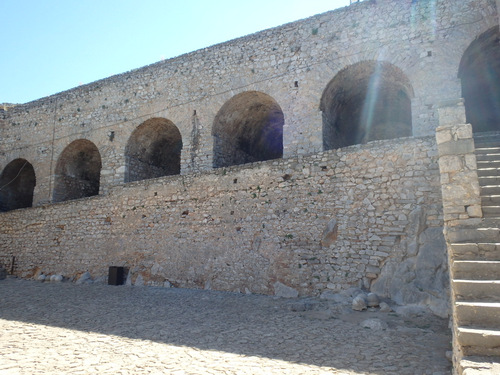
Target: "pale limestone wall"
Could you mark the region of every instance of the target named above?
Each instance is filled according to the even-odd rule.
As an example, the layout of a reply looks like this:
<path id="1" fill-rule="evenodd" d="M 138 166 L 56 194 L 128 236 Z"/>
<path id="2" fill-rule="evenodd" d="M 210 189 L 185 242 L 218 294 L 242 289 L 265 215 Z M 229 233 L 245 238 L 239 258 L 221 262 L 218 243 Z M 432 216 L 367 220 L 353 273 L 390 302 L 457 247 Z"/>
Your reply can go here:
<path id="1" fill-rule="evenodd" d="M 439 100 L 461 97 L 460 83 L 457 77 L 458 68 L 463 52 L 476 37 L 498 23 L 496 5 L 493 0 L 443 0 L 438 2 L 402 0 L 367 1 L 261 32 L 76 88 L 56 95 L 9 109 L 0 136 L 0 171 L 15 158 L 24 158 L 33 164 L 37 178 L 34 201 L 35 205 L 51 201 L 54 184 L 54 169 L 60 154 L 70 142 L 82 138 L 90 140 L 98 147 L 102 158 L 101 193 L 107 193 L 112 186 L 123 182 L 125 170 L 124 149 L 133 130 L 144 121 L 153 117 L 163 117 L 172 121 L 180 130 L 183 142 L 181 174 L 211 170 L 212 165 L 212 123 L 221 106 L 239 92 L 254 90 L 261 91 L 273 97 L 284 111 L 284 156 L 309 155 L 322 151 L 322 123 L 319 105 L 322 93 L 328 83 L 342 69 L 357 62 L 376 59 L 389 62 L 403 71 L 413 87 L 412 110 L 413 135 L 418 136 L 432 135 L 438 123 L 435 103 Z M 109 131 L 115 131 L 113 142 L 108 139 Z"/>
<path id="2" fill-rule="evenodd" d="M 441 106 L 439 113 L 441 125 L 436 129 L 436 137 L 438 148 L 441 185 L 443 200 L 444 220 L 447 226 L 467 225 L 472 220 L 482 218 L 481 200 L 474 143 L 472 126 L 465 123 L 465 111 L 462 101 L 447 103 Z"/>
<path id="3" fill-rule="evenodd" d="M 429 298 L 447 305 L 447 289 L 440 277 L 447 280 L 446 262 L 432 268 L 432 275 L 424 282 L 419 281 L 419 258 L 445 257 L 445 248 L 438 239 L 423 241 L 422 234 L 433 230 L 442 237 L 442 212 L 436 144 L 433 137 L 382 141 L 312 155 L 226 168 L 204 173 L 147 180 L 115 187 L 106 195 L 4 213 L 0 215 L 0 254 L 16 256 L 16 273 L 26 278 L 40 272 L 76 277 L 87 270 L 96 278 L 106 276 L 110 265 L 128 267 L 132 283 L 142 278 L 148 285 L 162 285 L 166 280 L 177 286 L 272 294 L 277 281 L 305 295 L 318 294 L 326 290 L 338 291 L 351 286 L 371 287 L 385 272 L 389 263 L 397 277 L 399 264 L 405 264 L 405 283 L 396 287 L 387 280 L 380 282 L 377 291 L 401 302 L 430 304 Z M 337 235 L 322 243 L 325 228 L 335 219 L 337 226 Z"/>

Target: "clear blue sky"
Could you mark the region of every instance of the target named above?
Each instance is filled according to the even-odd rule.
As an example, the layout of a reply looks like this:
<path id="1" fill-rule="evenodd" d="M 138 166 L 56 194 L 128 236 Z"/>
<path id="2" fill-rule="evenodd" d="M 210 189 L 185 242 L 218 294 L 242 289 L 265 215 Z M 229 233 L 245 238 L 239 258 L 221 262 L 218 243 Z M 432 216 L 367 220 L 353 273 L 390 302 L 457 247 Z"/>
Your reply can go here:
<path id="1" fill-rule="evenodd" d="M 2 40 L 0 47 L 0 103 L 24 103 L 87 83 L 185 53 L 329 10 L 348 5 L 350 0 L 137 0 L 0 0 L 0 33 Z"/>

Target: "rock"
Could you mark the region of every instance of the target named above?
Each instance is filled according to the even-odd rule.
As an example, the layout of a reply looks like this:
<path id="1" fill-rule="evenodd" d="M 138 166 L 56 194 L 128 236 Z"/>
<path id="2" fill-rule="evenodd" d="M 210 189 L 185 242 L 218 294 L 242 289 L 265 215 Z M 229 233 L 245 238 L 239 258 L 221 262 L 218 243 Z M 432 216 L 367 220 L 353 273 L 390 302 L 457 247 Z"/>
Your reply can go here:
<path id="1" fill-rule="evenodd" d="M 387 323 L 386 323 L 379 319 L 373 319 L 367 319 L 360 323 L 363 328 L 367 328 L 378 331 L 387 329 L 388 327 Z"/>
<path id="2" fill-rule="evenodd" d="M 281 282 L 277 281 L 273 286 L 274 287 L 275 295 L 279 297 L 288 298 L 297 298 L 298 296 L 298 291 L 281 283 Z"/>
<path id="3" fill-rule="evenodd" d="M 6 279 L 7 275 L 7 272 L 5 268 L 1 267 L 0 268 L 0 280 Z"/>
<path id="4" fill-rule="evenodd" d="M 368 308 L 369 307 L 375 307 L 379 306 L 380 301 L 378 297 L 375 293 L 369 293 L 366 298 Z"/>
<path id="5" fill-rule="evenodd" d="M 322 236 L 321 245 L 323 246 L 328 247 L 336 241 L 338 234 L 338 225 L 336 219 L 331 219 L 333 220 L 330 220 L 323 232 Z"/>
<path id="6" fill-rule="evenodd" d="M 352 305 L 352 309 L 356 311 L 360 311 L 368 309 L 367 308 L 366 302 L 362 295 L 357 295 L 353 300 Z"/>
<path id="7" fill-rule="evenodd" d="M 88 272 L 86 272 L 82 274 L 76 282 L 76 284 L 87 284 L 92 283 L 92 281 L 91 274 Z"/>
<path id="8" fill-rule="evenodd" d="M 51 282 L 62 282 L 63 280 L 63 276 L 61 275 L 52 275 L 50 279 Z"/>
<path id="9" fill-rule="evenodd" d="M 44 274 L 40 274 L 37 278 L 36 280 L 42 282 L 44 282 L 46 280 L 46 276 Z"/>
<path id="10" fill-rule="evenodd" d="M 168 280 L 164 282 L 163 286 L 166 288 L 172 288 L 173 286 Z"/>
<path id="11" fill-rule="evenodd" d="M 137 286 L 144 286 L 145 284 L 144 285 L 144 280 L 141 274 L 139 273 L 135 281 L 134 285 Z"/>
<path id="12" fill-rule="evenodd" d="M 128 286 L 132 286 L 132 272 L 128 272 L 127 275 L 125 285 Z"/>
<path id="13" fill-rule="evenodd" d="M 382 301 L 379 305 L 380 307 L 380 311 L 383 312 L 391 312 L 392 310 L 392 309 L 387 303 L 383 302 Z"/>

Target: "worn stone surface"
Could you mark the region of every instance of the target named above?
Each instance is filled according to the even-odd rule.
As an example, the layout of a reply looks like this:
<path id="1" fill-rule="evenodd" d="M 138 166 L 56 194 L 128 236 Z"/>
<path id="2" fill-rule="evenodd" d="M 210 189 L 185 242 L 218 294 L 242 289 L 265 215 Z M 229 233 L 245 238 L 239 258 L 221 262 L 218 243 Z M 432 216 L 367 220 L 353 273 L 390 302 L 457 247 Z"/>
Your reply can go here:
<path id="1" fill-rule="evenodd" d="M 446 358 L 450 337 L 447 320 L 428 315 L 411 319 L 395 315 L 366 312 L 337 313 L 333 305 L 323 305 L 319 302 L 314 310 L 296 311 L 289 310 L 290 300 L 264 296 L 169 288 L 143 288 L 101 285 L 76 285 L 72 283 L 40 283 L 7 278 L 0 289 L 0 333 L 0 373 L 5 374 L 166 374 L 318 374 L 356 375 L 369 374 L 408 375 L 423 374 L 450 375 L 450 363 Z M 374 318 L 389 326 L 385 330 L 375 331 L 361 327 L 361 321 Z"/>
<path id="2" fill-rule="evenodd" d="M 109 194 L 0 214 L 0 249 L 7 255 L 16 255 L 16 275 L 33 278 L 37 271 L 49 275 L 60 274 L 75 282 L 86 270 L 96 279 L 107 277 L 109 265 L 126 267 L 126 284 L 160 286 L 167 282 L 175 286 L 269 294 L 275 294 L 273 285 L 278 282 L 293 288 L 301 295 L 318 295 L 328 290 L 336 293 L 351 287 L 362 287 L 368 291 L 386 274 L 393 275 L 386 267 L 399 266 L 407 257 L 415 257 L 422 245 L 417 234 L 428 228 L 442 229 L 442 208 L 435 142 L 431 137 L 380 141 L 307 156 L 270 161 L 218 170 L 197 175 L 173 176 L 136 182 L 113 188 Z M 333 216 L 337 222 L 337 240 L 329 247 L 321 245 L 322 232 Z M 444 253 L 445 247 L 438 249 L 439 242 L 433 240 L 437 252 Z M 383 297 L 388 294 L 372 290 Z M 447 298 L 447 291 L 438 298 Z"/>
<path id="3" fill-rule="evenodd" d="M 374 318 L 370 319 L 367 319 L 362 322 L 361 325 L 363 328 L 367 328 L 376 331 L 381 331 L 387 329 L 388 327 L 387 323 L 386 323 L 379 319 L 375 319 Z"/>
<path id="4" fill-rule="evenodd" d="M 355 297 L 354 298 L 352 302 L 352 309 L 356 311 L 362 311 L 367 309 L 367 306 L 365 298 L 363 295 L 359 295 Z"/>
<path id="5" fill-rule="evenodd" d="M 275 296 L 279 297 L 288 298 L 294 298 L 298 297 L 298 291 L 280 282 L 276 282 L 273 286 L 274 288 L 274 292 Z"/>
<path id="6" fill-rule="evenodd" d="M 7 272 L 5 268 L 1 267 L 0 268 L 0 280 L 2 280 L 6 279 L 7 275 Z"/>

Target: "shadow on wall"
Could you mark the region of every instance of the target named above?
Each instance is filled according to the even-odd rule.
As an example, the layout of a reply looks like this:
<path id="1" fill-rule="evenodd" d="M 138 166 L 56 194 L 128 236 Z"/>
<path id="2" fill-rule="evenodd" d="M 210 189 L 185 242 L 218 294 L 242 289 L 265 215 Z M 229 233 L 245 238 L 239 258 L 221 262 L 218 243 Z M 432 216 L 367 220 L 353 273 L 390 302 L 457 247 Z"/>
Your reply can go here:
<path id="1" fill-rule="evenodd" d="M 324 150 L 335 149 L 352 145 L 366 143 L 370 141 L 412 136 L 411 99 L 413 95 L 413 90 L 408 79 L 400 69 L 388 62 L 364 61 L 347 67 L 339 72 L 329 83 L 323 93 L 320 104 L 320 109 L 323 114 L 323 144 Z"/>
<path id="2" fill-rule="evenodd" d="M 258 91 L 250 91 L 236 95 L 224 104 L 215 117 L 212 134 L 214 137 L 213 160 L 213 167 L 216 168 L 281 158 L 283 154 L 283 137 L 284 115 L 282 109 L 274 99 L 268 95 Z"/>
<path id="3" fill-rule="evenodd" d="M 177 127 L 169 120 L 162 118 L 153 118 L 146 121 L 137 127 L 132 134 L 127 144 L 125 152 L 126 164 L 126 169 L 124 183 L 159 177 L 180 174 L 181 151 L 183 146 L 181 134 Z"/>
<path id="4" fill-rule="evenodd" d="M 65 148 L 58 160 L 55 173 L 55 184 L 53 196 L 53 202 L 59 202 L 93 196 L 99 194 L 100 174 L 102 166 L 100 153 L 95 145 L 90 141 L 84 139 L 80 139 L 73 142 Z"/>
<path id="5" fill-rule="evenodd" d="M 0 176 L 0 212 L 8 211 L 21 208 L 31 207 L 32 205 L 34 188 L 36 184 L 36 179 L 33 166 L 26 159 L 16 159 L 7 165 Z"/>
<path id="6" fill-rule="evenodd" d="M 465 100 L 465 104 L 467 123 L 471 124 L 474 132 L 496 131 L 500 131 L 500 36 L 499 27 L 497 26 L 487 31 L 472 42 L 465 52 L 460 63 L 459 74 L 462 84 L 462 95 Z"/>

